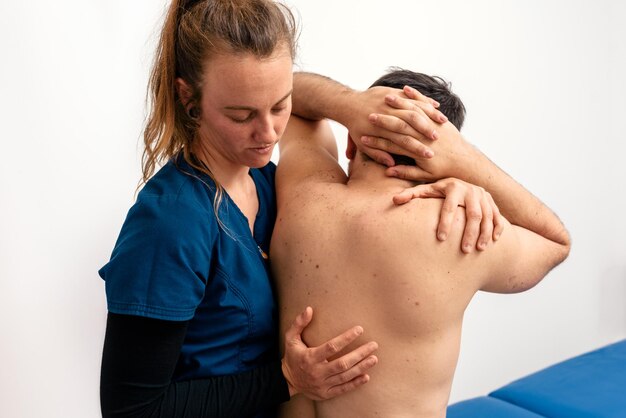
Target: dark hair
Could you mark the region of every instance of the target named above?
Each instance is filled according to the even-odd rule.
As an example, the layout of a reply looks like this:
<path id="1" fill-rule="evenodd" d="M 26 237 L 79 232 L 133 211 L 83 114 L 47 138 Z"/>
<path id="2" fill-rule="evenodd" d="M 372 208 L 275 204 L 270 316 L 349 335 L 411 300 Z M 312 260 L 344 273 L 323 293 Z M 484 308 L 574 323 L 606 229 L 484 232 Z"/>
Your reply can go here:
<path id="1" fill-rule="evenodd" d="M 383 86 L 401 89 L 407 85 L 414 88 L 423 94 L 439 102 L 440 104 L 440 110 L 458 130 L 461 130 L 465 118 L 466 110 L 464 105 L 459 97 L 451 91 L 451 84 L 440 77 L 436 76 L 430 76 L 422 73 L 418 73 L 397 67 L 391 67 L 389 73 L 385 74 L 373 83 L 370 87 L 379 86 Z"/>
<path id="2" fill-rule="evenodd" d="M 405 86 L 409 86 L 440 103 L 439 109 L 459 131 L 464 123 L 466 111 L 465 107 L 460 98 L 451 91 L 451 83 L 447 82 L 442 78 L 437 76 L 430 76 L 422 73 L 418 73 L 397 67 L 391 67 L 388 73 L 384 75 L 374 82 L 370 87 L 381 86 L 401 89 Z M 396 164 L 409 165 L 415 165 L 415 160 L 405 156 L 392 154 Z"/>

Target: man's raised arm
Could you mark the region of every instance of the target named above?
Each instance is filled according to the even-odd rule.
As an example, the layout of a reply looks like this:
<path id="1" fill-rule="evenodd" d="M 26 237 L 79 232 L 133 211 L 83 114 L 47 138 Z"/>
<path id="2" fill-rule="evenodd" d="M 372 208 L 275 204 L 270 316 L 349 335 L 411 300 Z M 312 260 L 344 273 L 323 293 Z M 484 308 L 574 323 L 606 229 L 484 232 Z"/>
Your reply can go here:
<path id="1" fill-rule="evenodd" d="M 347 128 L 351 137 L 355 140 L 357 147 L 371 158 L 384 165 L 393 165 L 393 158 L 386 152 L 363 144 L 358 140 L 364 136 L 374 136 L 402 141 L 412 140 L 416 152 L 424 158 L 431 158 L 432 152 L 424 143 L 436 139 L 439 123 L 448 119 L 434 107 L 439 105 L 434 101 L 422 95 L 419 100 L 421 107 L 413 107 L 410 112 L 395 109 L 386 102 L 385 97 L 390 96 L 406 97 L 401 90 L 385 87 L 376 87 L 363 91 L 356 91 L 327 77 L 310 73 L 296 72 L 294 76 L 292 99 L 292 113 L 305 119 L 316 120 L 327 118 L 338 122 Z M 407 112 L 413 123 L 400 128 L 389 129 L 374 125 L 369 116 L 376 113 L 395 115 Z"/>
<path id="2" fill-rule="evenodd" d="M 481 187 L 490 193 L 504 216 L 514 225 L 518 225 L 562 246 L 569 251 L 570 239 L 568 232 L 558 217 L 536 197 L 496 165 L 480 151 L 465 140 L 452 124 L 446 123 L 439 128 L 441 139 L 431 145 L 436 153 L 434 158 L 427 160 L 416 160 L 418 166 L 412 167 L 405 166 L 391 167 L 386 171 L 390 175 L 411 179 L 431 181 L 453 177 Z M 426 190 L 433 187 L 440 189 L 446 183 L 440 183 L 436 186 L 425 185 L 420 188 L 409 189 L 399 196 L 398 203 L 403 203 L 416 193 L 422 193 Z"/>

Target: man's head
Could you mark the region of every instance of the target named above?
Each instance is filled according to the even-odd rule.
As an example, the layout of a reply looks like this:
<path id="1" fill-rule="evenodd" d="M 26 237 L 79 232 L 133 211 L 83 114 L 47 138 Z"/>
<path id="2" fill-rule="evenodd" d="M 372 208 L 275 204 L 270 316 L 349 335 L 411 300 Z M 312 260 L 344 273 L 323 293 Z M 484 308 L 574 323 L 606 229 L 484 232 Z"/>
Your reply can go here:
<path id="1" fill-rule="evenodd" d="M 432 76 L 403 69 L 397 67 L 393 67 L 390 72 L 384 75 L 374 82 L 370 87 L 381 86 L 390 87 L 400 89 L 407 85 L 417 90 L 421 93 L 439 102 L 440 106 L 439 109 L 460 132 L 464 121 L 466 110 L 460 98 L 450 90 L 450 84 L 440 77 L 436 76 Z"/>
<path id="2" fill-rule="evenodd" d="M 379 86 L 401 89 L 405 86 L 409 86 L 440 103 L 439 109 L 458 130 L 461 130 L 464 121 L 466 110 L 464 105 L 459 97 L 451 91 L 450 84 L 440 77 L 436 76 L 432 76 L 403 69 L 396 67 L 392 67 L 389 72 L 381 77 L 373 83 L 369 88 Z M 392 154 L 396 164 L 409 165 L 415 165 L 415 160 L 405 156 Z M 355 154 L 356 148 L 349 138 L 346 155 L 351 159 Z"/>

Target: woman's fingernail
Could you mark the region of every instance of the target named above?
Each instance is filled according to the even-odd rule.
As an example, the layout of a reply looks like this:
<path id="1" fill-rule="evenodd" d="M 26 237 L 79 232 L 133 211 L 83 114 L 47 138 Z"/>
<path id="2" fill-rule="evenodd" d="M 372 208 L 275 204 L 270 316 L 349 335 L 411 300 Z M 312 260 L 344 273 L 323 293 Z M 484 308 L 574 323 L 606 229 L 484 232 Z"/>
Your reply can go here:
<path id="1" fill-rule="evenodd" d="M 444 233 L 442 232 L 438 234 L 438 239 L 442 241 L 444 241 L 447 237 L 448 236 Z"/>
<path id="2" fill-rule="evenodd" d="M 431 150 L 426 150 L 424 154 L 426 158 L 432 158 L 434 156 L 434 152 Z"/>
<path id="3" fill-rule="evenodd" d="M 369 115 L 369 118 L 368 118 L 370 122 L 376 122 L 378 119 L 378 115 L 374 114 Z"/>
<path id="4" fill-rule="evenodd" d="M 435 140 L 439 138 L 439 136 L 436 130 L 433 130 L 432 135 L 433 140 Z"/>
<path id="5" fill-rule="evenodd" d="M 369 137 L 365 136 L 364 136 L 362 137 L 361 138 L 361 142 L 365 144 L 369 144 L 371 143 L 371 139 Z"/>
<path id="6" fill-rule="evenodd" d="M 443 123 L 447 122 L 448 120 L 448 119 L 445 115 L 441 115 L 440 117 L 440 121 Z"/>

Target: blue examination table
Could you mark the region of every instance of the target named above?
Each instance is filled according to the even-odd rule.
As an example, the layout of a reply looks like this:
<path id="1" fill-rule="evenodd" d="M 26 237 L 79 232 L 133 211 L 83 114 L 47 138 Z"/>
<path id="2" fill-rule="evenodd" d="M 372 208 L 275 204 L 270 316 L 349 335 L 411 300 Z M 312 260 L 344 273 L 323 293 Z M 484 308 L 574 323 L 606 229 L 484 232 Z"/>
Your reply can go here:
<path id="1" fill-rule="evenodd" d="M 562 362 L 530 375 L 522 378 L 492 392 L 488 395 L 459 402 L 448 407 L 447 418 L 538 418 L 542 417 L 557 418 L 626 418 L 626 340 L 624 340 Z"/>

